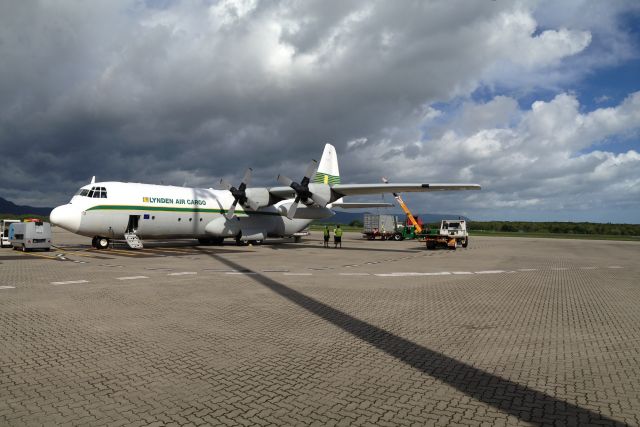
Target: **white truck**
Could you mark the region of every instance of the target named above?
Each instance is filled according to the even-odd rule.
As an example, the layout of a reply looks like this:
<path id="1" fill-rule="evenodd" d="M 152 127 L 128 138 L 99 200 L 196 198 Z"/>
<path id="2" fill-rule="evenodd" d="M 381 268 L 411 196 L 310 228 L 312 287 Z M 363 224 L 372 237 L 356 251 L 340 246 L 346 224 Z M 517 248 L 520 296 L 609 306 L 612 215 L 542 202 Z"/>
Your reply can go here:
<path id="1" fill-rule="evenodd" d="M 9 228 L 9 240 L 14 250 L 20 249 L 24 252 L 34 249 L 43 249 L 46 251 L 50 251 L 52 237 L 50 224 L 47 222 L 24 222 L 12 223 Z"/>
<path id="2" fill-rule="evenodd" d="M 0 223 L 0 248 L 11 247 L 11 244 L 9 240 L 9 228 L 12 223 L 19 223 L 21 220 L 9 219 L 3 219 Z"/>
<path id="3" fill-rule="evenodd" d="M 425 235 L 426 246 L 429 250 L 438 248 L 439 247 L 445 247 L 454 251 L 458 247 L 467 248 L 469 241 L 466 220 L 442 220 L 441 224 L 439 229 L 430 230 L 426 230 Z"/>

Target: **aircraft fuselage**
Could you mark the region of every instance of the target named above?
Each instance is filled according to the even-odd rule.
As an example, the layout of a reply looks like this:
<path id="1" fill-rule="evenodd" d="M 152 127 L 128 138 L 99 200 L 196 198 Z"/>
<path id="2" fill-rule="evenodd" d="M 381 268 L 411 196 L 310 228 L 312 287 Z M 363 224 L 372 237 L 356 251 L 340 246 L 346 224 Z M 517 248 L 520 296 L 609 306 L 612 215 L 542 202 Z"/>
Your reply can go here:
<path id="1" fill-rule="evenodd" d="M 256 238 L 289 236 L 305 228 L 312 220 L 329 217 L 334 213 L 328 208 L 302 206 L 294 219 L 288 219 L 285 212 L 293 200 L 283 200 L 275 204 L 253 211 L 237 206 L 233 219 L 228 219 L 225 214 L 233 202 L 233 197 L 228 190 L 220 190 L 118 182 L 91 183 L 81 188 L 68 204 L 57 207 L 51 213 L 51 222 L 74 233 L 90 237 L 99 236 L 118 239 L 124 238 L 125 232 L 133 230 L 141 239 L 156 238 L 197 238 L 251 236 Z"/>

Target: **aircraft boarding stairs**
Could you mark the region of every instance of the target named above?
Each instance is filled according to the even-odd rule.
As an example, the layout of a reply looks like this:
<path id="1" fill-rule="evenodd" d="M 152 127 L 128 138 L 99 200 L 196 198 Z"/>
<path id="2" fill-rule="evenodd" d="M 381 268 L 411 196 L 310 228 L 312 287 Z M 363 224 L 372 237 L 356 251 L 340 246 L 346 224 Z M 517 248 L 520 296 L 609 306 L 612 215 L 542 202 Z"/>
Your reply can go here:
<path id="1" fill-rule="evenodd" d="M 124 234 L 126 242 L 130 248 L 135 249 L 143 249 L 143 243 L 135 233 L 136 232 L 127 232 Z"/>

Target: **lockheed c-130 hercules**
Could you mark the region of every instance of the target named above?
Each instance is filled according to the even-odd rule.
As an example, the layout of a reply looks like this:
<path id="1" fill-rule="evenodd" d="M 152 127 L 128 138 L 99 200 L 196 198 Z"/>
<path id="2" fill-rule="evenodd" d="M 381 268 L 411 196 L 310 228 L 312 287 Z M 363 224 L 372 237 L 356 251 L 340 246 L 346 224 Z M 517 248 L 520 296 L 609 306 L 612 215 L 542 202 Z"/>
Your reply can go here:
<path id="1" fill-rule="evenodd" d="M 270 187 L 250 187 L 251 169 L 247 170 L 240 185 L 236 187 L 222 180 L 225 190 L 120 182 L 95 182 L 95 178 L 75 194 L 69 203 L 56 207 L 50 214 L 51 222 L 71 232 L 92 238 L 92 245 L 99 249 L 107 248 L 113 239 L 126 239 L 131 247 L 142 247 L 141 239 L 196 238 L 203 244 L 221 244 L 225 238 L 234 238 L 238 241 L 262 241 L 268 237 L 285 237 L 300 232 L 313 220 L 331 217 L 334 213 L 331 208 L 358 208 L 391 206 L 387 203 L 348 203 L 343 201 L 343 197 L 387 193 L 443 191 L 456 190 L 480 190 L 479 184 L 434 184 L 414 183 L 392 184 L 341 184 L 336 151 L 332 144 L 326 144 L 319 165 L 312 161 L 300 183 L 279 175 L 277 180 L 284 186 Z"/>

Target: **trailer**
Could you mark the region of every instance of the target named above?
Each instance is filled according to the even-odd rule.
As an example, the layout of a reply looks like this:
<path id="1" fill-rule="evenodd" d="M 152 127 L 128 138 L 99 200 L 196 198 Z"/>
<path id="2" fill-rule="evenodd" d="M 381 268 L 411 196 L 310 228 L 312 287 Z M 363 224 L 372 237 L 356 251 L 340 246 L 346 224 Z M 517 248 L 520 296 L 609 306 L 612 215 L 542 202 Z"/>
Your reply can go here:
<path id="1" fill-rule="evenodd" d="M 467 248 L 469 241 L 468 233 L 465 220 L 443 220 L 439 229 L 427 229 L 424 234 L 427 249 L 431 250 L 440 247 L 442 247 L 454 250 L 458 247 Z"/>
<path id="2" fill-rule="evenodd" d="M 0 248 L 11 247 L 11 244 L 9 240 L 9 229 L 11 224 L 20 222 L 20 220 L 12 219 L 3 219 L 0 223 Z"/>
<path id="3" fill-rule="evenodd" d="M 390 239 L 401 240 L 401 238 L 396 238 L 399 233 L 400 229 L 397 216 L 384 214 L 364 214 L 364 222 L 363 237 L 369 240 L 373 240 L 378 238 L 382 240 L 388 240 Z"/>
<path id="4" fill-rule="evenodd" d="M 9 228 L 9 240 L 14 250 L 20 249 L 24 252 L 34 249 L 44 249 L 46 252 L 50 250 L 52 237 L 50 224 L 47 222 L 38 221 L 40 222 L 24 222 L 12 223 Z"/>

